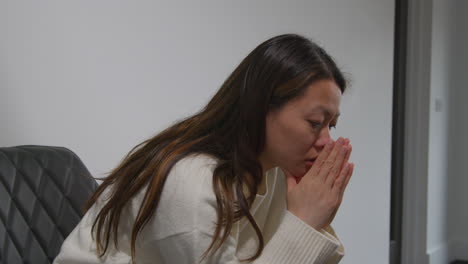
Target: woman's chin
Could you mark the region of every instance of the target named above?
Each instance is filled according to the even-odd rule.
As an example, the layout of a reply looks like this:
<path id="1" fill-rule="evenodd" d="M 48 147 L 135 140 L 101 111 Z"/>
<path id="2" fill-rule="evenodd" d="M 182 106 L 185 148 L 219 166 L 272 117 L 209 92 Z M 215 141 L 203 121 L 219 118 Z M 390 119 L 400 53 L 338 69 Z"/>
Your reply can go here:
<path id="1" fill-rule="evenodd" d="M 293 177 L 296 181 L 298 184 L 300 181 L 308 171 L 310 168 L 310 166 L 306 166 L 308 165 L 305 166 L 301 168 L 300 167 L 295 169 L 296 170 L 287 170 L 289 177 Z"/>
<path id="2" fill-rule="evenodd" d="M 306 173 L 306 171 L 304 171 L 297 173 L 293 174 L 294 177 L 299 178 L 305 177 L 304 176 Z"/>
<path id="3" fill-rule="evenodd" d="M 305 172 L 297 171 L 294 172 L 290 174 L 294 179 L 295 179 L 298 184 L 302 178 L 303 176 L 304 178 Z"/>
<path id="4" fill-rule="evenodd" d="M 311 166 L 306 165 L 306 166 L 301 169 L 299 169 L 295 171 L 292 173 L 291 174 L 296 180 L 297 183 L 301 182 L 300 181 L 305 175 L 309 170 Z"/>

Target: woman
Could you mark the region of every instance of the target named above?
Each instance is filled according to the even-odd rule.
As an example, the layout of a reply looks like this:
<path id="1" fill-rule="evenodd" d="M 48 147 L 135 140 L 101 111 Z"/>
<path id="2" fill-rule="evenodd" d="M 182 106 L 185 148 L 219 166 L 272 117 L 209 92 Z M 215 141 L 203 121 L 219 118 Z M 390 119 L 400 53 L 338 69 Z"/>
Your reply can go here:
<path id="1" fill-rule="evenodd" d="M 86 214 L 64 243 L 55 263 L 239 263 L 243 261 L 254 263 L 338 263 L 343 255 L 343 248 L 330 225 L 342 200 L 344 191 L 352 174 L 354 165 L 348 162 L 351 151 L 349 139 L 340 138 L 335 142 L 330 136 L 330 129 L 337 124 L 341 96 L 346 87 L 344 78 L 330 56 L 321 48 L 302 36 L 287 34 L 272 38 L 259 45 L 242 61 L 203 110 L 192 116 L 171 126 L 154 137 L 136 146 L 102 183 L 89 201 Z"/>

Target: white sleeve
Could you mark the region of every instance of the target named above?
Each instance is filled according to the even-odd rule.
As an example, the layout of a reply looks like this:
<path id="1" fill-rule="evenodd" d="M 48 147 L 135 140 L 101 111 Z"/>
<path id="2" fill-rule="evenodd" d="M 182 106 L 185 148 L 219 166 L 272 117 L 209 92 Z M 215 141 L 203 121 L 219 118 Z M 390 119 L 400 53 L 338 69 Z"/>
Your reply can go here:
<path id="1" fill-rule="evenodd" d="M 339 259 L 332 261 L 335 257 L 335 250 L 339 247 L 331 239 L 326 237 L 312 228 L 290 213 L 287 213 L 277 231 L 265 246 L 263 251 L 259 258 L 252 262 L 258 264 L 315 263 L 338 263 Z M 188 263 L 186 264 L 198 263 L 202 255 L 209 245 L 213 237 L 211 233 L 207 233 L 198 229 L 192 230 L 194 231 L 181 233 L 159 240 L 154 240 L 145 245 L 145 252 L 140 252 L 137 263 L 152 263 L 152 259 L 159 259 L 164 263 Z M 241 262 L 236 255 L 236 248 L 237 242 L 234 237 L 230 235 L 219 250 L 215 252 L 212 256 L 208 255 L 201 263 L 219 263 L 236 264 Z"/>
<path id="2" fill-rule="evenodd" d="M 176 182 L 186 185 L 191 185 L 193 190 L 199 190 L 189 195 L 185 192 L 180 195 L 173 191 L 169 192 L 171 200 L 165 199 L 164 193 L 160 201 L 161 205 L 156 213 L 164 216 L 164 226 L 153 222 L 148 224 L 159 229 L 170 229 L 173 233 L 168 233 L 163 237 L 153 237 L 146 232 L 144 241 L 140 244 L 137 256 L 136 263 L 154 263 L 154 259 L 159 259 L 163 263 L 194 264 L 200 261 L 202 255 L 210 245 L 214 232 L 214 224 L 217 218 L 216 209 L 216 198 L 212 188 L 212 171 L 193 168 L 179 169 L 175 173 L 189 173 L 194 171 L 206 173 L 201 181 L 199 176 L 195 182 L 192 177 L 177 176 L 183 179 Z M 336 251 L 340 245 L 337 241 L 316 230 L 288 211 L 285 212 L 277 229 L 265 246 L 259 258 L 251 263 L 264 264 L 338 263 L 339 259 L 335 262 L 328 262 L 336 255 Z M 219 263 L 236 264 L 242 261 L 236 256 L 237 242 L 235 236 L 231 235 L 224 242 L 221 248 L 212 255 L 208 255 L 201 263 L 210 264 Z M 174 186 L 168 185 L 171 190 L 189 190 L 185 187 Z M 196 223 L 191 227 L 187 228 L 187 223 Z M 193 204 L 193 206 L 179 206 L 182 204 Z M 178 206 L 170 206 L 171 203 Z M 167 215 L 172 216 L 170 220 Z M 183 197 L 181 201 L 178 197 Z"/>

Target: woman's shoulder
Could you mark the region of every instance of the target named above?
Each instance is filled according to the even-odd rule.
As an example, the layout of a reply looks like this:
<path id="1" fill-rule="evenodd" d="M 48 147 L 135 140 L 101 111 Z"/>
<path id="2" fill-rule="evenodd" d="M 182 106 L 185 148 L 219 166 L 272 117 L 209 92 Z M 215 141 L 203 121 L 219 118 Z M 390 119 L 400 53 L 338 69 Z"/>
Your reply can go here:
<path id="1" fill-rule="evenodd" d="M 197 154 L 190 154 L 176 162 L 168 174 L 162 191 L 155 216 L 146 228 L 146 234 L 142 234 L 142 240 L 159 240 L 177 234 L 187 233 L 199 228 L 200 218 L 204 211 L 208 209 L 207 202 L 216 204 L 216 199 L 212 187 L 212 178 L 213 172 L 217 164 L 217 159 L 207 154 L 195 153 Z M 208 213 L 216 218 L 216 210 Z"/>
<path id="2" fill-rule="evenodd" d="M 176 162 L 169 172 L 166 179 L 165 188 L 167 187 L 168 189 L 175 188 L 178 186 L 186 186 L 190 190 L 185 190 L 184 193 L 194 191 L 196 186 L 198 186 L 204 182 L 207 177 L 211 177 L 216 167 L 218 162 L 217 158 L 205 153 L 191 153 Z"/>
<path id="3" fill-rule="evenodd" d="M 198 153 L 192 153 L 188 154 L 182 158 L 174 164 L 173 169 L 205 169 L 208 167 L 212 167 L 217 165 L 218 161 L 218 159 L 210 154 L 197 152 Z"/>

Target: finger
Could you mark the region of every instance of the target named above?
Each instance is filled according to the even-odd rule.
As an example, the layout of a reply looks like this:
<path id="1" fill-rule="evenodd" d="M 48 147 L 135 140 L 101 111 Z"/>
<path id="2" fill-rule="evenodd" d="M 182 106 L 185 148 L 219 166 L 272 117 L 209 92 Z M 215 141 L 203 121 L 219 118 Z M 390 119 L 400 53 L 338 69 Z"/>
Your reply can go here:
<path id="1" fill-rule="evenodd" d="M 352 163 L 351 162 L 350 167 L 347 179 L 346 180 L 343 188 L 346 189 L 347 186 L 349 182 L 354 171 L 354 163 Z M 342 192 L 344 193 L 344 189 Z"/>
<path id="2" fill-rule="evenodd" d="M 352 150 L 352 145 L 349 145 L 348 147 L 348 151 L 345 157 L 341 170 L 343 170 L 345 165 L 346 165 L 350 157 Z"/>
<path id="3" fill-rule="evenodd" d="M 345 181 L 341 186 L 336 186 L 338 187 L 334 190 L 337 191 L 338 191 L 339 199 L 339 205 L 342 202 L 345 190 L 352 175 L 354 167 L 354 165 L 352 162 L 351 164 L 347 164 L 347 173 Z"/>
<path id="4" fill-rule="evenodd" d="M 343 184 L 340 188 L 340 192 L 341 200 L 347 187 L 348 183 L 349 182 L 354 170 L 354 164 L 352 163 L 348 165 L 348 172 L 345 180 Z"/>
<path id="5" fill-rule="evenodd" d="M 326 144 L 326 145 L 322 151 L 317 158 L 310 170 L 312 173 L 312 175 L 318 175 L 321 167 L 322 167 L 327 158 L 330 154 L 334 147 L 335 143 L 336 142 L 331 141 L 330 142 Z"/>
<path id="6" fill-rule="evenodd" d="M 344 146 L 348 146 L 349 147 L 348 152 L 345 157 L 342 168 L 340 169 L 344 169 L 344 165 L 345 166 L 347 161 L 348 161 L 352 151 L 352 144 L 351 146 L 349 138 L 346 138 L 345 141 Z"/>
<path id="7" fill-rule="evenodd" d="M 350 168 L 350 164 L 348 163 L 340 173 L 340 175 L 336 178 L 334 182 L 333 181 L 332 189 L 337 195 L 341 196 L 343 187 L 345 185 L 347 176 L 349 175 Z"/>
<path id="8" fill-rule="evenodd" d="M 328 176 L 327 177 L 326 181 L 327 185 L 331 188 L 333 184 L 337 177 L 339 177 L 342 170 L 343 164 L 345 164 L 344 160 L 347 155 L 348 151 L 347 147 L 343 146 L 339 151 L 339 153 Z"/>
<path id="9" fill-rule="evenodd" d="M 334 149 L 332 151 L 327 159 L 324 163 L 320 170 L 319 175 L 320 178 L 330 187 L 331 187 L 334 179 L 339 171 L 337 172 L 338 169 L 341 168 L 342 161 L 345 153 L 342 152 L 344 142 L 344 138 L 340 138 L 335 145 Z M 328 180 L 326 180 L 330 177 L 333 172 L 333 178 Z"/>

